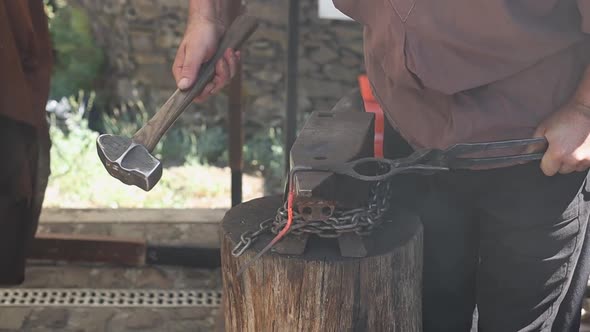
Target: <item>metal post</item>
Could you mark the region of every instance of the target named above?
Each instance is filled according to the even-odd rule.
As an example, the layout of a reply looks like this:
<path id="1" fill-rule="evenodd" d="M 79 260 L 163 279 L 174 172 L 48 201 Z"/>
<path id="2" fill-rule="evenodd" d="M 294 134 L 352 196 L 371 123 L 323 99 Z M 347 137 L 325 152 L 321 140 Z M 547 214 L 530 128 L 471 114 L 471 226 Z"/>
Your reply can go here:
<path id="1" fill-rule="evenodd" d="M 242 181 L 243 159 L 243 143 L 242 108 L 242 70 L 240 65 L 236 74 L 228 88 L 228 97 L 229 101 L 228 120 L 229 157 L 229 161 L 231 172 L 231 202 L 232 206 L 236 206 L 242 202 Z M 241 3 L 236 3 L 231 9 L 230 17 L 233 19 L 239 14 L 241 7 Z"/>
<path id="2" fill-rule="evenodd" d="M 288 173 L 290 162 L 290 150 L 296 138 L 297 124 L 297 110 L 298 106 L 297 85 L 298 52 L 299 26 L 299 0 L 289 0 L 288 38 L 287 57 L 286 84 L 286 102 L 285 137 L 285 167 Z"/>
<path id="3" fill-rule="evenodd" d="M 229 117 L 228 121 L 229 133 L 229 160 L 231 172 L 231 198 L 232 206 L 236 206 L 242 202 L 242 181 L 243 159 L 243 140 L 242 117 L 241 88 L 241 67 L 229 86 Z"/>

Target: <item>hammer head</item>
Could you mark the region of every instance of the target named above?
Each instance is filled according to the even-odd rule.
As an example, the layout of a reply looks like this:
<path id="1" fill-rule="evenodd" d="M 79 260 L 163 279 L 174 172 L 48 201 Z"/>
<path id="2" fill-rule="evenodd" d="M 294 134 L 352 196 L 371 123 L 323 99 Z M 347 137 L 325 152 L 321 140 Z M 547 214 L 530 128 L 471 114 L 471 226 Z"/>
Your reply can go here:
<path id="1" fill-rule="evenodd" d="M 98 136 L 97 143 L 97 148 L 98 154 L 103 164 L 110 175 L 129 185 L 134 185 L 146 191 L 151 190 L 161 177 L 162 173 L 162 166 L 160 161 L 151 155 L 149 151 L 142 145 L 133 142 L 130 138 L 106 134 Z"/>

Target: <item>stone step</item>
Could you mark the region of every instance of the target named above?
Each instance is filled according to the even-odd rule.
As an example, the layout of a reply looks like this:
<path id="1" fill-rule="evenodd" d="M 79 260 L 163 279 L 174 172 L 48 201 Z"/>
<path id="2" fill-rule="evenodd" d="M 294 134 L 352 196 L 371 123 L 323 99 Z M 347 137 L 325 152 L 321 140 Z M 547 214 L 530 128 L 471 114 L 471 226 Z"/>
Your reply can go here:
<path id="1" fill-rule="evenodd" d="M 145 240 L 150 244 L 193 246 L 207 248 L 219 248 L 220 244 L 219 237 L 219 223 L 172 223 L 170 222 L 162 223 L 77 223 L 71 222 L 67 223 L 63 222 L 55 223 L 44 222 L 39 224 L 38 233 L 65 234 L 97 235 L 139 239 Z"/>

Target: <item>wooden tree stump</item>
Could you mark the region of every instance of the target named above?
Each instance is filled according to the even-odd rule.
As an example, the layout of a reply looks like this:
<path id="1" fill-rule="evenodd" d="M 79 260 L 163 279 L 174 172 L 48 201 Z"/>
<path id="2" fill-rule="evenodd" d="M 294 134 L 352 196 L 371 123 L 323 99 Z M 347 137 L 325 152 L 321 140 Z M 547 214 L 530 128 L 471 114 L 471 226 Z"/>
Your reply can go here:
<path id="1" fill-rule="evenodd" d="M 371 246 L 368 257 L 358 258 L 344 258 L 340 256 L 336 240 L 311 237 L 304 256 L 286 256 L 273 253 L 266 254 L 239 277 L 235 276 L 239 269 L 270 241 L 271 235 L 263 236 L 239 258 L 232 257 L 231 251 L 244 231 L 258 229 L 259 222 L 273 217 L 281 203 L 281 197 L 265 197 L 239 205 L 228 212 L 222 223 L 223 236 L 221 249 L 224 299 L 225 330 L 229 332 L 312 331 L 322 332 L 367 331 L 391 331 L 408 332 L 421 331 L 422 239 L 422 227 L 417 217 L 406 213 L 398 213 L 394 215 L 391 223 L 386 223 L 371 236 Z"/>

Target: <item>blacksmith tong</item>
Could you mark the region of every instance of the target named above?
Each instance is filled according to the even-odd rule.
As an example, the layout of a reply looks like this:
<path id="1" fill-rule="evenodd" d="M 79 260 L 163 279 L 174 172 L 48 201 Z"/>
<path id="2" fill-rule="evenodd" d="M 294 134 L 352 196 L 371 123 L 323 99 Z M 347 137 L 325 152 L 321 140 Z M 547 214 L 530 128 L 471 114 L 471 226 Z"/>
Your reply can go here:
<path id="1" fill-rule="evenodd" d="M 407 157 L 398 159 L 390 159 L 369 157 L 357 159 L 349 162 L 332 165 L 314 165 L 313 167 L 301 166 L 294 167 L 291 174 L 299 172 L 314 171 L 325 171 L 348 176 L 364 181 L 383 181 L 395 175 L 405 173 L 432 174 L 438 172 L 465 169 L 476 169 L 543 159 L 542 158 L 547 147 L 547 139 L 543 138 L 533 138 L 477 143 L 463 143 L 454 145 L 447 149 L 428 149 L 418 150 Z M 505 149 L 531 148 L 542 145 L 542 150 L 532 153 L 487 157 L 469 157 L 469 155 L 479 155 L 486 152 Z"/>

